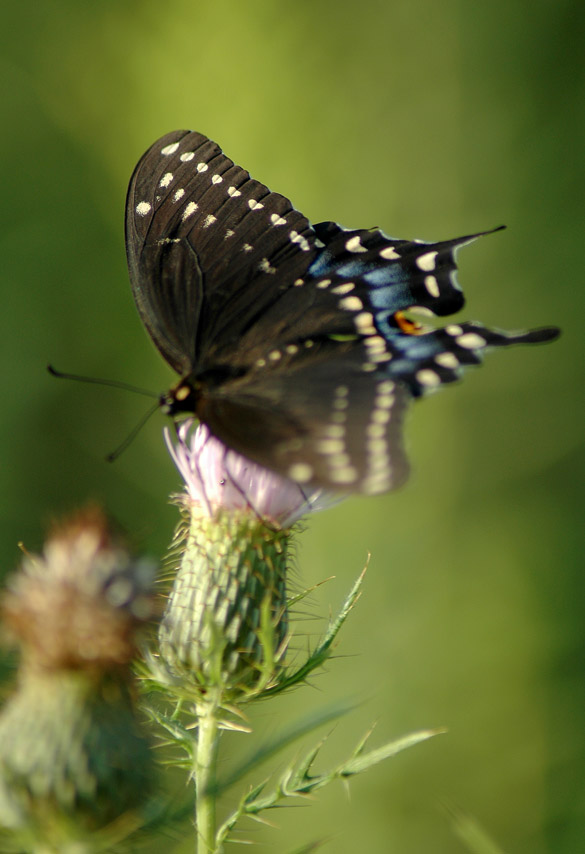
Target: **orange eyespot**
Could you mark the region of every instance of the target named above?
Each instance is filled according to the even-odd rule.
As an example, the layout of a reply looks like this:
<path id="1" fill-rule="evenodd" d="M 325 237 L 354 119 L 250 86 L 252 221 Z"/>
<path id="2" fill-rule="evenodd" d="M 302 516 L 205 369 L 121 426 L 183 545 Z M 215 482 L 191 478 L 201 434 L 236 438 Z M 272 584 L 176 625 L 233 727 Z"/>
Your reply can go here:
<path id="1" fill-rule="evenodd" d="M 406 334 L 415 335 L 420 335 L 423 331 L 423 326 L 416 322 L 409 320 L 401 310 L 394 313 L 393 318 L 400 330 Z"/>

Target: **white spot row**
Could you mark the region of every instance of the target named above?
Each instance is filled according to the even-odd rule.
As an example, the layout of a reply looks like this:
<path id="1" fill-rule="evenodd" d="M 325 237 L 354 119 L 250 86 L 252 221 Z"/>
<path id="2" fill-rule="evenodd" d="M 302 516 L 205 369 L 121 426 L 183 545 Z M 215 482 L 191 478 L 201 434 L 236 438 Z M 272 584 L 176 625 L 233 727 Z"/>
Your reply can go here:
<path id="1" fill-rule="evenodd" d="M 371 335 L 375 335 L 377 330 L 375 328 L 373 315 L 369 312 L 362 312 L 354 317 L 354 322 L 358 333 L 368 336 Z"/>
<path id="2" fill-rule="evenodd" d="M 267 258 L 263 258 L 259 265 L 259 269 L 263 272 L 268 274 L 272 274 L 276 273 L 276 268 L 271 265 Z"/>
<path id="3" fill-rule="evenodd" d="M 301 250 L 306 252 L 310 250 L 310 245 L 305 237 L 294 230 L 289 233 L 289 238 L 293 244 L 299 244 Z"/>

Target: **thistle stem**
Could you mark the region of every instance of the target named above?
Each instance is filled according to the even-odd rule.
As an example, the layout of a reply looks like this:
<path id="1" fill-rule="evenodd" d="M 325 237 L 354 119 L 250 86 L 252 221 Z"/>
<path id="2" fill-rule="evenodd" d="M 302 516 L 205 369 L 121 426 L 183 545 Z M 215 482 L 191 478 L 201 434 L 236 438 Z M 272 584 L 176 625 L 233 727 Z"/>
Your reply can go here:
<path id="1" fill-rule="evenodd" d="M 196 752 L 194 765 L 196 794 L 195 815 L 197 835 L 197 854 L 218 854 L 216 847 L 216 800 L 215 787 L 219 739 L 218 716 L 218 698 L 209 695 L 205 702 L 197 703 L 198 731 Z"/>

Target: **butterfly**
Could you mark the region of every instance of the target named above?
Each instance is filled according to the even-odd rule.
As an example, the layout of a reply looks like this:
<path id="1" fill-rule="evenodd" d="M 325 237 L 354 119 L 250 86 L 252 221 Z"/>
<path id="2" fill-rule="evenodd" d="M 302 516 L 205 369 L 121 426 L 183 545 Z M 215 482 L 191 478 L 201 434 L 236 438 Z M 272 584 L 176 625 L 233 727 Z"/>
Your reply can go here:
<path id="1" fill-rule="evenodd" d="M 126 202 L 126 246 L 131 286 L 141 319 L 158 349 L 180 379 L 160 401 L 168 414 L 193 413 L 224 444 L 248 458 L 299 483 L 336 490 L 379 494 L 402 484 L 409 473 L 402 441 L 402 423 L 409 402 L 458 379 L 466 366 L 478 364 L 486 348 L 554 340 L 559 333 L 556 327 L 505 333 L 471 321 L 437 327 L 432 320 L 459 311 L 465 300 L 456 279 L 455 252 L 480 234 L 436 242 L 391 238 L 378 229 L 349 230 L 331 221 L 312 225 L 285 197 L 269 190 L 226 156 L 218 145 L 200 133 L 181 130 L 166 134 L 148 149 L 132 174 Z"/>

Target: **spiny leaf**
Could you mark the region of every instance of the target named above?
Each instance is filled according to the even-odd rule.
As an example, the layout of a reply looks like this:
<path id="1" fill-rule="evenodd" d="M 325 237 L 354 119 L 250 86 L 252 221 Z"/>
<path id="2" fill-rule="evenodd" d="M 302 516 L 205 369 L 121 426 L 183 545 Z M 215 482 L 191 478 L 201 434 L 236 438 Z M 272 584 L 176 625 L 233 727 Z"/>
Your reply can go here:
<path id="1" fill-rule="evenodd" d="M 293 671 L 280 676 L 277 684 L 264 691 L 263 697 L 269 697 L 288 689 L 301 682 L 305 681 L 309 674 L 324 663 L 329 657 L 331 653 L 331 648 L 341 628 L 361 594 L 361 588 L 367 566 L 359 576 L 349 593 L 337 617 L 331 621 L 324 636 L 314 651 L 310 654 L 308 658 L 300 667 Z"/>
<path id="2" fill-rule="evenodd" d="M 315 729 L 340 717 L 355 708 L 355 704 L 341 703 L 335 706 L 325 709 L 318 713 L 313 714 L 293 725 L 262 746 L 249 757 L 224 780 L 219 782 L 214 790 L 214 794 L 218 795 L 230 787 L 250 771 L 287 746 Z"/>
<path id="3" fill-rule="evenodd" d="M 381 747 L 366 753 L 361 752 L 364 744 L 360 745 L 360 752 L 341 766 L 339 770 L 342 776 L 350 776 L 361 772 L 384 760 L 393 756 L 406 749 L 440 734 L 446 733 L 446 729 L 436 729 L 434 730 L 424 730 L 413 733 L 388 743 Z"/>

